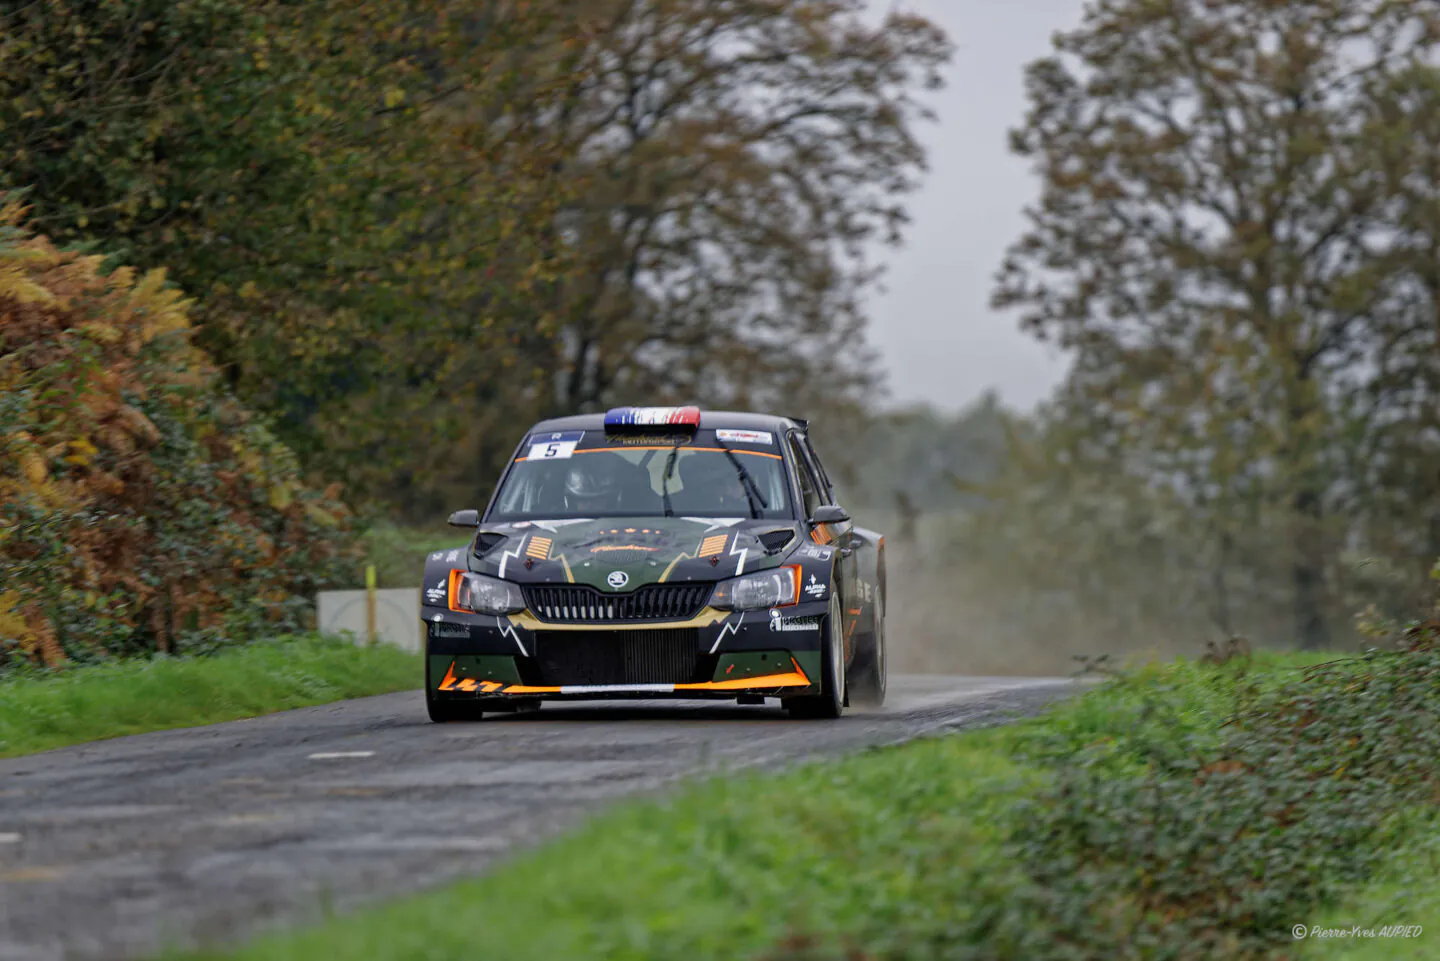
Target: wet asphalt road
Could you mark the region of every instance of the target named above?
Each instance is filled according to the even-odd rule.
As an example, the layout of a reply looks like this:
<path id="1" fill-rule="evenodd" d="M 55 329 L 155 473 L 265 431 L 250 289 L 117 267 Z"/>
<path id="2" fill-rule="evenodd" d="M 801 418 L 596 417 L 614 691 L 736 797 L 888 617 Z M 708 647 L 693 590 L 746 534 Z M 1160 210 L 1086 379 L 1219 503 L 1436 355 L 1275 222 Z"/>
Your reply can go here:
<path id="1" fill-rule="evenodd" d="M 622 796 L 648 792 L 701 770 L 800 760 L 896 742 L 951 727 L 983 726 L 1035 711 L 1071 689 L 1065 680 L 931 677 L 892 677 L 889 703 L 882 711 L 853 711 L 837 722 L 792 722 L 776 707 L 743 707 L 717 702 L 600 702 L 546 705 L 540 712 L 470 724 L 430 725 L 419 692 L 365 699 L 209 727 L 131 737 L 0 762 L 0 961 L 144 957 L 164 947 L 226 942 L 278 925 L 302 923 L 385 896 L 414 891 L 482 870 L 506 852 L 555 832 Z"/>

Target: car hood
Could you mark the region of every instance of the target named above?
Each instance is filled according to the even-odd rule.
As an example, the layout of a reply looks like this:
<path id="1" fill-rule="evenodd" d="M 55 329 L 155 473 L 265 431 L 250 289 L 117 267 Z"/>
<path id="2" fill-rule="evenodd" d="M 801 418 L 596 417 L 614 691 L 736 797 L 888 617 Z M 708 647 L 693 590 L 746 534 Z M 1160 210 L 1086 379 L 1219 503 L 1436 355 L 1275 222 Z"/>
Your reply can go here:
<path id="1" fill-rule="evenodd" d="M 585 584 L 606 592 L 627 592 L 647 584 L 721 580 L 742 573 L 776 567 L 800 542 L 799 526 L 791 521 L 688 517 L 616 518 L 517 522 L 513 524 L 485 525 L 478 531 L 470 561 L 471 569 L 521 583 Z"/>

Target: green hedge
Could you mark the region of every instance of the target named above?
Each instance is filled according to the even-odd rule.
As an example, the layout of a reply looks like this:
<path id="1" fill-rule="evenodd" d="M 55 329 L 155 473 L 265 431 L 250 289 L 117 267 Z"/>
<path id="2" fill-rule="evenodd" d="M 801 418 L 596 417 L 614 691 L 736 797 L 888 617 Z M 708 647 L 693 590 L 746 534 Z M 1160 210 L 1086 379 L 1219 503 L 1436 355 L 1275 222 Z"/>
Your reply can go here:
<path id="1" fill-rule="evenodd" d="M 345 699 L 418 688 L 423 671 L 419 656 L 390 647 L 360 648 L 343 641 L 299 636 L 268 641 L 206 657 L 156 657 L 75 668 L 61 672 L 35 671 L 0 680 L 0 756 L 27 754 L 73 744 L 164 729 L 204 725 Z"/>
<path id="2" fill-rule="evenodd" d="M 19 663 L 93 662 L 117 655 L 214 649 L 239 640 L 310 628 L 313 592 L 354 574 L 359 556 L 349 514 L 334 488 L 318 491 L 303 478 L 296 457 L 230 395 L 206 358 L 190 344 L 189 305 L 158 270 L 144 275 L 54 245 L 23 227 L 23 207 L 0 193 L 0 671 Z"/>

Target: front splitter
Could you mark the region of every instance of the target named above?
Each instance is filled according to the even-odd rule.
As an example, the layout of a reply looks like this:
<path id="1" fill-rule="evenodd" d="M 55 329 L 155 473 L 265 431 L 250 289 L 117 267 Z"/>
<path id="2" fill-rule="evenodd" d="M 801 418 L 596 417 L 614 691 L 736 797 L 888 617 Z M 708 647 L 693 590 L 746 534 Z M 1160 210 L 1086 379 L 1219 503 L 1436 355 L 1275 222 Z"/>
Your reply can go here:
<path id="1" fill-rule="evenodd" d="M 484 696 L 510 696 L 523 697 L 546 696 L 598 698 L 610 697 L 691 696 L 719 696 L 731 697 L 743 694 L 759 694 L 769 696 L 795 693 L 795 689 L 810 688 L 813 683 L 793 656 L 790 660 L 791 671 L 717 681 L 667 684 L 571 685 L 541 686 L 503 681 L 460 677 L 456 675 L 453 660 L 438 688 L 438 692 Z"/>

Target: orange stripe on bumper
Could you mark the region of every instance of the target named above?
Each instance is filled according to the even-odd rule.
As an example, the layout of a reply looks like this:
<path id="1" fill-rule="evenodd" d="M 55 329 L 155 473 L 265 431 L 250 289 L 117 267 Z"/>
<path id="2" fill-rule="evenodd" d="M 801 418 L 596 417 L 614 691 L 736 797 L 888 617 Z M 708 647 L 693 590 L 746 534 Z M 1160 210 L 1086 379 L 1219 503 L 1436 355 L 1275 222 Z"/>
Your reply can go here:
<path id="1" fill-rule="evenodd" d="M 802 673 L 793 673 L 767 675 L 745 678 L 729 679 L 721 681 L 675 685 L 675 691 L 705 691 L 763 689 L 786 687 L 808 687 L 811 683 L 808 677 Z"/>
<path id="2" fill-rule="evenodd" d="M 792 687 L 809 687 L 812 682 L 792 659 L 795 670 L 790 672 L 706 682 L 673 684 L 673 692 L 759 690 Z M 482 693 L 512 695 L 563 694 L 564 690 L 559 686 L 502 685 L 487 681 L 481 689 Z M 617 693 L 624 693 L 624 685 L 614 685 Z M 461 686 L 461 690 L 475 690 Z M 641 689 L 645 685 L 635 685 Z"/>

